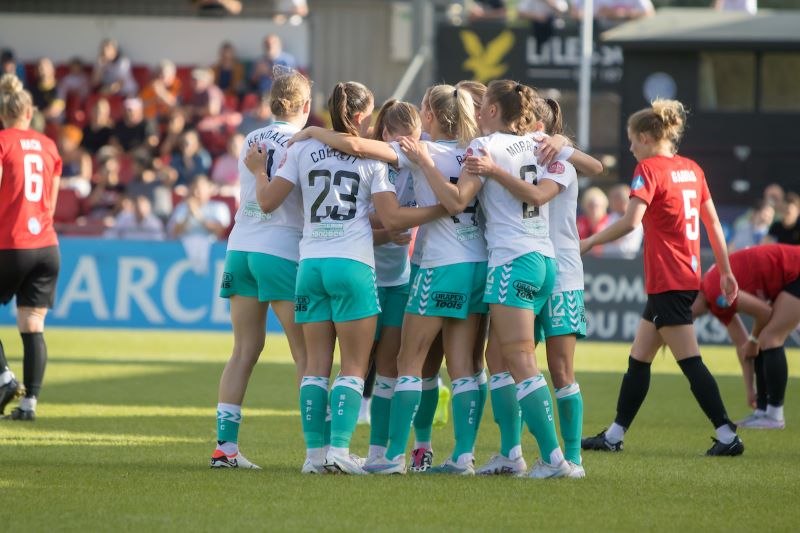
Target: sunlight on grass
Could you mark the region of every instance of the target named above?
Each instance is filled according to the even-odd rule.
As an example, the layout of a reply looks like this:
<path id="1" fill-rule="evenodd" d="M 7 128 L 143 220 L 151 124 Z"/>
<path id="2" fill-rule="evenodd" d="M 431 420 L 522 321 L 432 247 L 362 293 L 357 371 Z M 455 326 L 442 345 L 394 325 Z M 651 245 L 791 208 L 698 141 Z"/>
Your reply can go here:
<path id="1" fill-rule="evenodd" d="M 73 383 L 86 383 L 90 386 L 90 382 L 119 378 L 140 377 L 159 374 L 165 374 L 179 370 L 178 366 L 142 365 L 136 365 L 121 363 L 111 365 L 107 364 L 100 365 L 77 363 L 60 362 L 57 356 L 50 360 L 50 365 L 46 378 L 46 385 Z"/>
<path id="2" fill-rule="evenodd" d="M 37 411 L 37 414 L 54 418 L 80 418 L 103 417 L 123 418 L 134 417 L 200 417 L 213 420 L 217 414 L 215 408 L 187 407 L 120 405 L 43 403 Z M 248 418 L 257 417 L 294 417 L 299 416 L 299 411 L 248 407 L 246 413 Z"/>
<path id="3" fill-rule="evenodd" d="M 23 431 L 19 431 L 11 436 L 0 436 L 0 445 L 33 446 L 52 446 L 69 445 L 92 446 L 133 446 L 163 444 L 190 443 L 203 443 L 205 439 L 173 436 L 163 436 L 124 434 L 107 434 L 83 432 L 36 430 L 38 429 L 29 428 Z"/>

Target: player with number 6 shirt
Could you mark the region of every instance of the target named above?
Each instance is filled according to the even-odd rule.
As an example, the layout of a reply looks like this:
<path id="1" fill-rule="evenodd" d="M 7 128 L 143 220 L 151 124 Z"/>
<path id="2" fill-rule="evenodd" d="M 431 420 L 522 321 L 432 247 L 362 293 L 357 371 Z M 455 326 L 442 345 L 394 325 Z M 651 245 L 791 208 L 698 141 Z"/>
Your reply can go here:
<path id="1" fill-rule="evenodd" d="M 739 455 L 744 451 L 744 446 L 726 412 L 716 381 L 702 360 L 693 324 L 691 308 L 700 287 L 701 276 L 700 253 L 700 220 L 706 227 L 719 271 L 721 292 L 730 302 L 736 299 L 738 288 L 730 266 L 724 235 L 702 170 L 694 161 L 676 154 L 683 133 L 686 116 L 683 104 L 673 100 L 655 100 L 652 105 L 633 114 L 627 122 L 631 151 L 638 162 L 631 187 L 631 201 L 624 216 L 606 229 L 581 242 L 581 252 L 586 253 L 594 246 L 611 242 L 629 233 L 641 223 L 644 227 L 644 252 L 645 284 L 648 300 L 631 349 L 628 369 L 622 380 L 615 421 L 608 429 L 582 441 L 582 448 L 588 450 L 621 451 L 623 438 L 646 397 L 650 381 L 650 365 L 663 344 L 668 345 L 689 383 L 696 400 L 717 431 L 713 446 L 705 453 L 710 456 Z"/>
<path id="2" fill-rule="evenodd" d="M 57 237 L 53 224 L 53 219 L 62 168 L 62 161 L 52 140 L 29 127 L 34 111 L 31 94 L 23 88 L 22 82 L 13 74 L 4 74 L 0 80 L 0 118 L 5 129 L 0 132 L 0 264 L 0 305 L 5 305 L 16 297 L 18 327 L 23 343 L 23 387 L 10 369 L 0 341 L 0 415 L 11 400 L 24 394 L 19 405 L 6 418 L 13 420 L 33 420 L 46 366 L 47 349 L 43 335 L 46 311 L 53 306 L 60 261 Z"/>

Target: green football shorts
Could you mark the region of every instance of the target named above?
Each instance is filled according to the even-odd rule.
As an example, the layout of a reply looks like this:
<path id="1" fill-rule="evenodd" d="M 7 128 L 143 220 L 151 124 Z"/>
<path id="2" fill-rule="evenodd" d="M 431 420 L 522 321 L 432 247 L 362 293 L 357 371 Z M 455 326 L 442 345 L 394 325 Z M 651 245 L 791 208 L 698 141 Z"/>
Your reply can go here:
<path id="1" fill-rule="evenodd" d="M 537 252 L 533 252 L 516 258 L 507 264 L 490 268 L 486 281 L 484 300 L 487 304 L 499 304 L 533 310 L 536 315 L 540 313 L 554 287 L 557 268 L 555 259 L 544 256 Z"/>
<path id="2" fill-rule="evenodd" d="M 326 321 L 340 322 L 356 320 L 379 314 L 381 310 L 377 293 L 375 271 L 369 265 L 355 260 L 342 258 L 309 258 L 300 261 L 295 292 L 295 319 L 297 323 L 321 322 Z"/>
<path id="3" fill-rule="evenodd" d="M 278 300 L 295 301 L 295 287 L 298 269 L 297 263 L 277 256 L 261 253 L 229 250 L 226 254 L 222 279 L 219 296 L 225 298 L 235 295 L 257 298 L 261 301 L 273 301 Z"/>
<path id="4" fill-rule="evenodd" d="M 466 319 L 469 314 L 477 313 L 484 314 L 488 312 L 488 307 L 483 301 L 483 294 L 486 275 L 486 262 L 473 262 L 448 265 L 432 268 L 420 268 L 414 279 L 405 312 L 419 315 Z"/>

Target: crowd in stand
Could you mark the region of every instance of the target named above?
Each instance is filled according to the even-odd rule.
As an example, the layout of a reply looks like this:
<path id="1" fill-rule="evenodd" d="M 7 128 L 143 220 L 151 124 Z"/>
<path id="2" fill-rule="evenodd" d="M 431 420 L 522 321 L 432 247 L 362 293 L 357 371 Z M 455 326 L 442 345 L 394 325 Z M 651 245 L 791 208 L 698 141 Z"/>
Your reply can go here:
<path id="1" fill-rule="evenodd" d="M 38 111 L 34 126 L 55 139 L 63 159 L 63 173 L 56 215 L 57 229 L 63 234 L 145 239 L 177 238 L 198 232 L 225 238 L 232 224 L 239 194 L 238 161 L 246 134 L 271 122 L 269 95 L 274 68 L 299 66 L 293 56 L 284 50 L 279 36 L 267 35 L 263 42 L 263 55 L 250 64 L 239 58 L 232 43 L 221 43 L 217 61 L 207 66 L 178 67 L 167 59 L 152 68 L 135 66 L 114 40 L 103 40 L 93 65 L 76 58 L 57 68 L 48 57 L 26 67 L 15 60 L 12 50 L 2 51 L 0 70 L 17 74 L 31 93 Z"/>

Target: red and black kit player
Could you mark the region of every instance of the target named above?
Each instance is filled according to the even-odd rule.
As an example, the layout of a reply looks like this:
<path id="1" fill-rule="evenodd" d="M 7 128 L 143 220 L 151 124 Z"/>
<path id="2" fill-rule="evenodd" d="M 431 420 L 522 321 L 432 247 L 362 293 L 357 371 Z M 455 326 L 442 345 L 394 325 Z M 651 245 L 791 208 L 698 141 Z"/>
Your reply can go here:
<path id="1" fill-rule="evenodd" d="M 701 286 L 700 243 L 700 220 L 706 227 L 720 274 L 720 290 L 731 302 L 737 297 L 737 282 L 731 270 L 722 229 L 701 168 L 692 160 L 679 156 L 676 151 L 684 129 L 685 113 L 682 103 L 672 100 L 655 100 L 650 107 L 636 112 L 627 120 L 631 151 L 638 162 L 631 187 L 631 200 L 624 216 L 606 229 L 581 242 L 581 250 L 583 254 L 593 247 L 613 241 L 630 232 L 641 223 L 644 227 L 644 260 L 647 303 L 631 349 L 628 369 L 622 380 L 615 421 L 606 431 L 582 440 L 582 449 L 621 451 L 623 438 L 645 399 L 649 388 L 651 363 L 664 343 L 669 347 L 690 384 L 690 388 L 702 410 L 714 425 L 717 437 L 706 455 L 740 455 L 745 448 L 736 433 L 736 426 L 729 420 L 716 381 L 702 360 L 693 325 L 691 307 Z"/>
<path id="2" fill-rule="evenodd" d="M 45 136 L 29 128 L 33 112 L 32 97 L 13 74 L 4 74 L 0 80 L 0 118 L 5 129 L 0 132 L 0 258 L 0 305 L 8 304 L 16 295 L 17 323 L 23 343 L 23 386 L 19 384 L 9 368 L 0 342 L 0 415 L 12 399 L 24 393 L 19 405 L 5 418 L 15 420 L 33 420 L 47 360 L 47 350 L 43 335 L 45 318 L 48 309 L 53 306 L 60 261 L 57 238 L 53 225 L 53 215 L 62 167 L 62 161 L 53 142 Z"/>
<path id="3" fill-rule="evenodd" d="M 783 407 L 788 378 L 788 368 L 784 345 L 787 338 L 800 322 L 800 246 L 772 244 L 737 251 L 730 256 L 731 268 L 739 284 L 738 298 L 729 301 L 719 288 L 719 270 L 714 266 L 704 275 L 701 290 L 692 308 L 695 317 L 709 312 L 726 325 L 742 365 L 749 404 L 756 409 L 752 415 L 737 423 L 739 427 L 759 429 L 783 429 L 785 425 Z M 740 313 L 750 315 L 754 320 L 752 333 L 748 333 L 740 317 Z"/>

